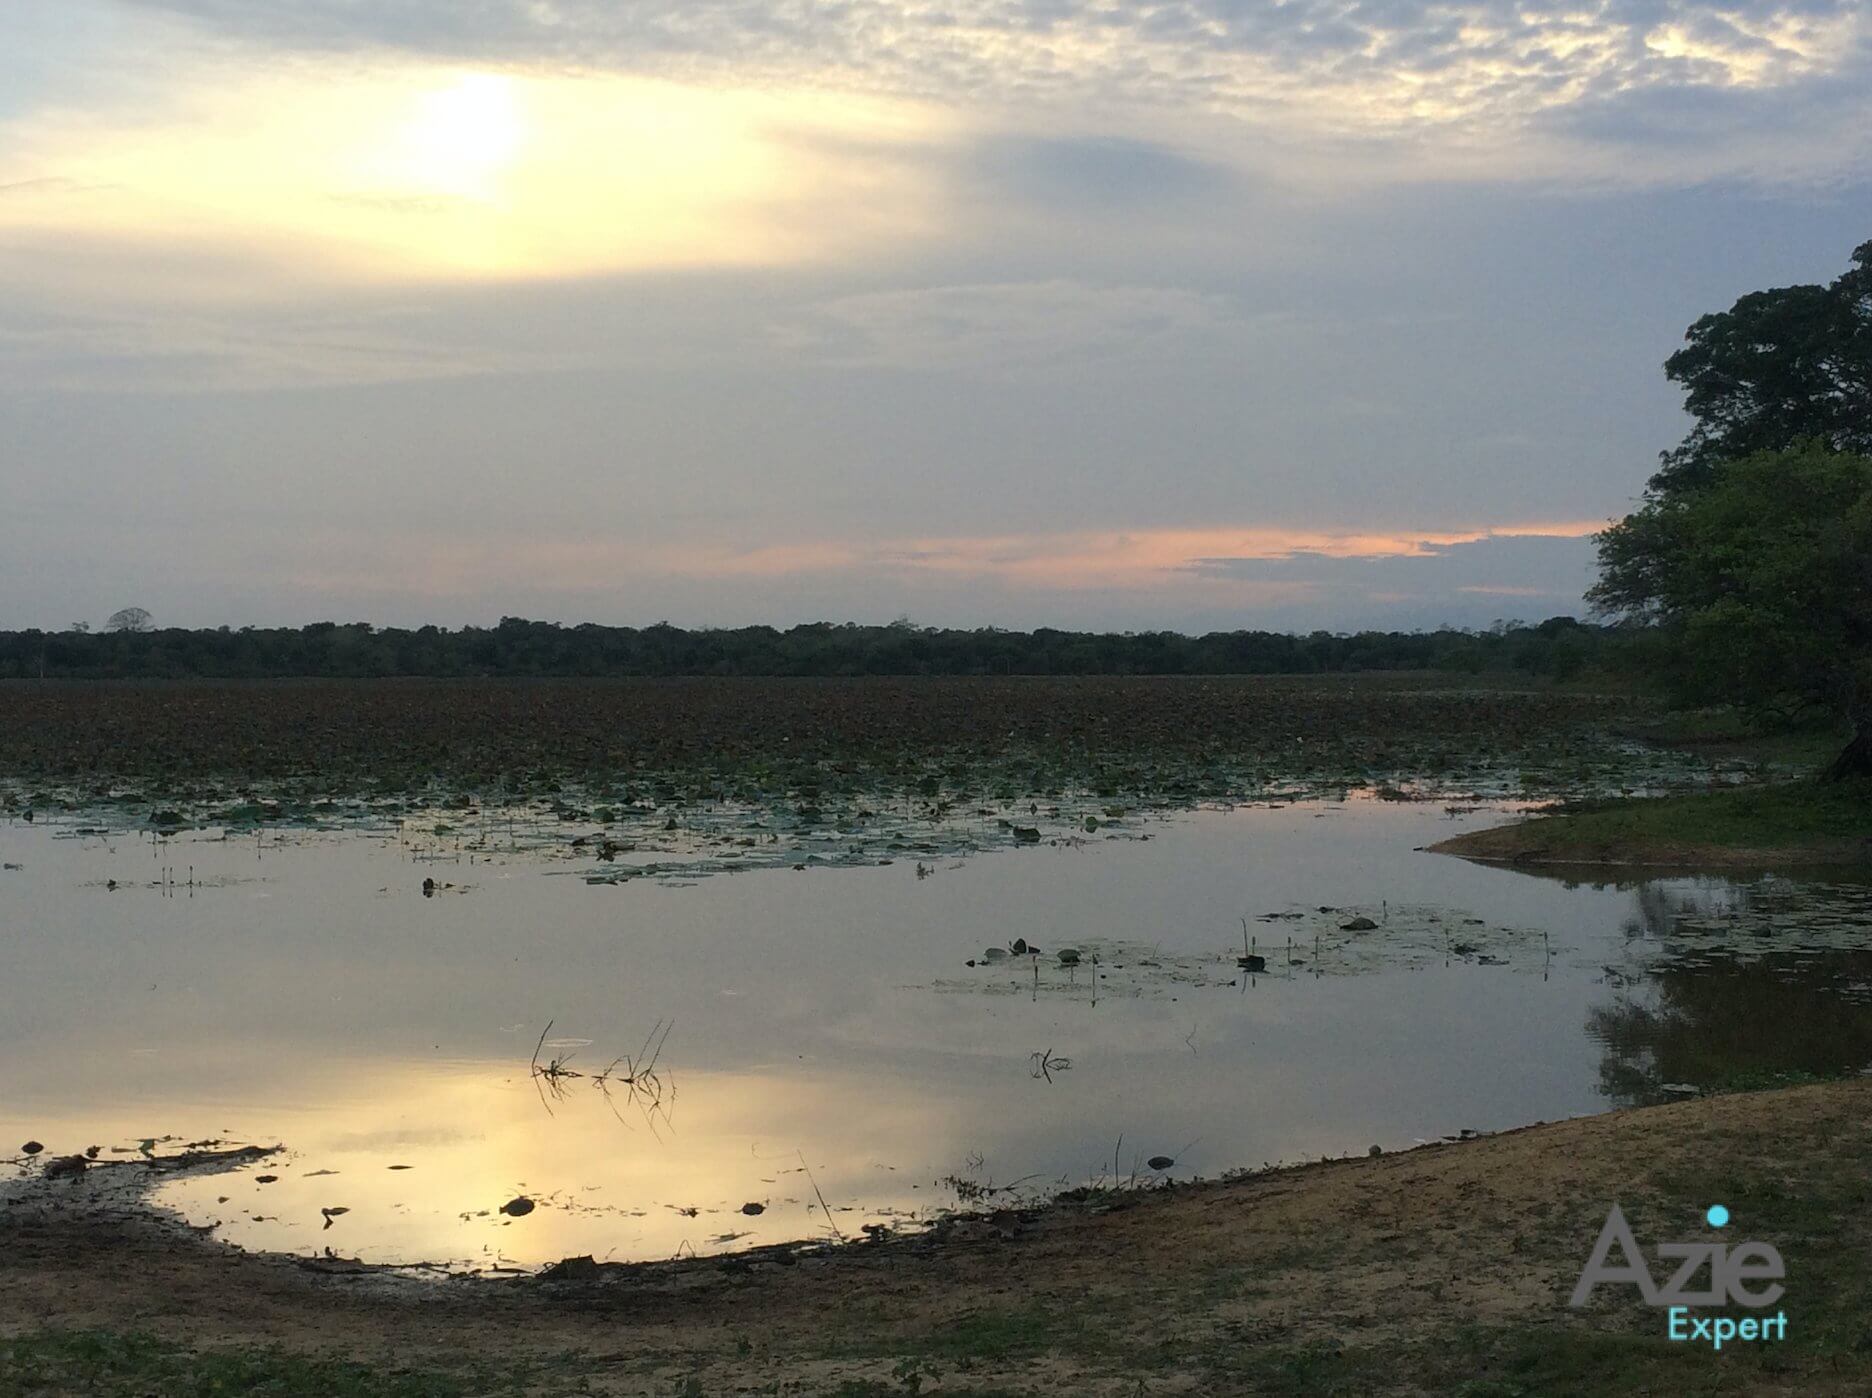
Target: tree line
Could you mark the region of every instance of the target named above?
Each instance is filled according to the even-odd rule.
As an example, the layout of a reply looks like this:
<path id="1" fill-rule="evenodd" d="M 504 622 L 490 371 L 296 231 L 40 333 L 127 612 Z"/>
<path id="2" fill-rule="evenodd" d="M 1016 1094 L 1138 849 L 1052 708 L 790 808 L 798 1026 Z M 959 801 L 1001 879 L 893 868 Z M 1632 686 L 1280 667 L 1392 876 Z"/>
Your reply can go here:
<path id="1" fill-rule="evenodd" d="M 299 628 L 119 628 L 104 632 L 0 631 L 0 678 L 80 679 L 474 677 L 860 676 L 1316 674 L 1361 671 L 1437 670 L 1462 673 L 1500 672 L 1565 679 L 1611 664 L 1615 652 L 1634 643 L 1629 630 L 1558 617 L 1535 625 L 1499 624 L 1487 630 L 1294 634 L 1243 630 L 1193 636 L 1170 632 L 1089 633 L 1043 628 L 1029 631 L 819 623 L 777 628 L 686 629 L 663 623 L 642 628 L 560 624 L 509 617 L 490 627 L 408 629 L 322 622 Z"/>

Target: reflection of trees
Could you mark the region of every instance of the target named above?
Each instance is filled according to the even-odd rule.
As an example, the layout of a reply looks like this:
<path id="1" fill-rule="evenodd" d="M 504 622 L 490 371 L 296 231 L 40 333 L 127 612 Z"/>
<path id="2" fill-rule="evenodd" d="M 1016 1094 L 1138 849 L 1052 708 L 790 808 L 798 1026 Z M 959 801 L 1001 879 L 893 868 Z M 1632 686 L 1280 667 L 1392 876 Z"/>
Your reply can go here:
<path id="1" fill-rule="evenodd" d="M 1818 920 L 1862 924 L 1872 905 L 1863 886 L 1835 883 L 1815 886 L 1777 877 L 1744 883 L 1726 879 L 1646 881 L 1634 889 L 1633 915 L 1624 922 L 1627 937 L 1662 940 L 1680 933 L 1744 930 L 1783 935 Z"/>
<path id="2" fill-rule="evenodd" d="M 1872 929 L 1866 888 L 1850 884 L 1815 885 L 1777 878 L 1750 881 L 1676 879 L 1643 883 L 1633 890 L 1633 909 L 1623 928 L 1628 938 L 1659 943 L 1664 956 L 1612 1002 L 1589 1012 L 1586 1031 L 1602 1045 L 1601 1089 L 1616 1102 L 1630 1104 L 1658 1100 L 1665 1084 L 1737 1085 L 1795 1074 L 1831 1075 L 1872 1063 L 1872 950 L 1801 948 L 1802 934 L 1824 928 Z"/>
<path id="3" fill-rule="evenodd" d="M 1634 894 L 1634 915 L 1626 921 L 1624 929 L 1627 936 L 1659 938 L 1669 935 L 1679 911 L 1684 909 L 1687 900 L 1666 882 L 1649 882 L 1639 885 Z"/>
<path id="4" fill-rule="evenodd" d="M 1872 1007 L 1853 996 L 1848 987 L 1872 985 L 1872 951 L 1838 951 L 1746 962 L 1716 956 L 1661 966 L 1651 973 L 1643 990 L 1625 994 L 1588 1014 L 1587 1032 L 1604 1046 L 1600 1070 L 1601 1088 L 1613 1101 L 1627 1105 L 1659 1100 L 1666 1082 L 1714 1086 L 1794 1073 L 1831 1074 L 1872 1063 Z"/>

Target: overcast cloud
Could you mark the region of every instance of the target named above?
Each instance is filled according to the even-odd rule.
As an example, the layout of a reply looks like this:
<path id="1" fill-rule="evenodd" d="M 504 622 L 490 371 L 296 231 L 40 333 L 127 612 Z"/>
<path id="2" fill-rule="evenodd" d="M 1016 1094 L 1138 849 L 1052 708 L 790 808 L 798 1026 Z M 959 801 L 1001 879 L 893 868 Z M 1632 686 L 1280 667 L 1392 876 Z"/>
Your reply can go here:
<path id="1" fill-rule="evenodd" d="M 552 619 L 709 624 L 835 619 L 1129 627 L 1436 625 L 1580 611 L 1595 524 L 1623 512 L 1685 423 L 1659 367 L 1691 320 L 1756 287 L 1831 278 L 1872 231 L 1872 16 L 1865 4 L 1098 3 L 1069 0 L 753 4 L 753 0 L 19 0 L 0 57 L 0 625 L 60 626 L 136 602 L 174 623 Z"/>

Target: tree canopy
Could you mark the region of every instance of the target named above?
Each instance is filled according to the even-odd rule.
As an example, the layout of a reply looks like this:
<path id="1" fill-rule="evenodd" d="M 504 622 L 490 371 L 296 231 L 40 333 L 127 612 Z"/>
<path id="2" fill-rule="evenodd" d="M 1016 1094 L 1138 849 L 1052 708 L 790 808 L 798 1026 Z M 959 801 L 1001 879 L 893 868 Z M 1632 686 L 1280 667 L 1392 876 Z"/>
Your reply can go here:
<path id="1" fill-rule="evenodd" d="M 1703 485 L 1653 494 L 1644 507 L 1599 536 L 1601 579 L 1589 597 L 1602 612 L 1659 624 L 1671 640 L 1669 677 L 1684 698 L 1727 701 L 1755 714 L 1786 716 L 1816 710 L 1851 718 L 1856 736 L 1828 774 L 1836 777 L 1872 775 L 1872 459 L 1811 440 L 1787 450 L 1762 452 L 1714 466 Z"/>
<path id="2" fill-rule="evenodd" d="M 1703 316 L 1687 330 L 1685 346 L 1665 361 L 1666 375 L 1686 391 L 1685 406 L 1696 422 L 1681 445 L 1663 454 L 1661 467 L 1650 483 L 1654 495 L 1707 485 L 1721 463 L 1811 439 L 1839 451 L 1872 453 L 1872 240 L 1854 250 L 1851 268 L 1829 285 L 1799 285 L 1754 292 L 1739 298 L 1729 310 Z"/>

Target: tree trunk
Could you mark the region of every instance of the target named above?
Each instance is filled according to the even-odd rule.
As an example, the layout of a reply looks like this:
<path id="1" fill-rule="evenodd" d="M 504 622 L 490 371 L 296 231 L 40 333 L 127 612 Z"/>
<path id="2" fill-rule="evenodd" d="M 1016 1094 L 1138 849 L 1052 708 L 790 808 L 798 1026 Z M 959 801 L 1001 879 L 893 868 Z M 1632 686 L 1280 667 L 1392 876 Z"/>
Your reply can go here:
<path id="1" fill-rule="evenodd" d="M 1872 777 L 1872 714 L 1857 711 L 1854 715 L 1855 728 L 1854 737 L 1822 775 L 1822 781 L 1837 781 Z"/>

